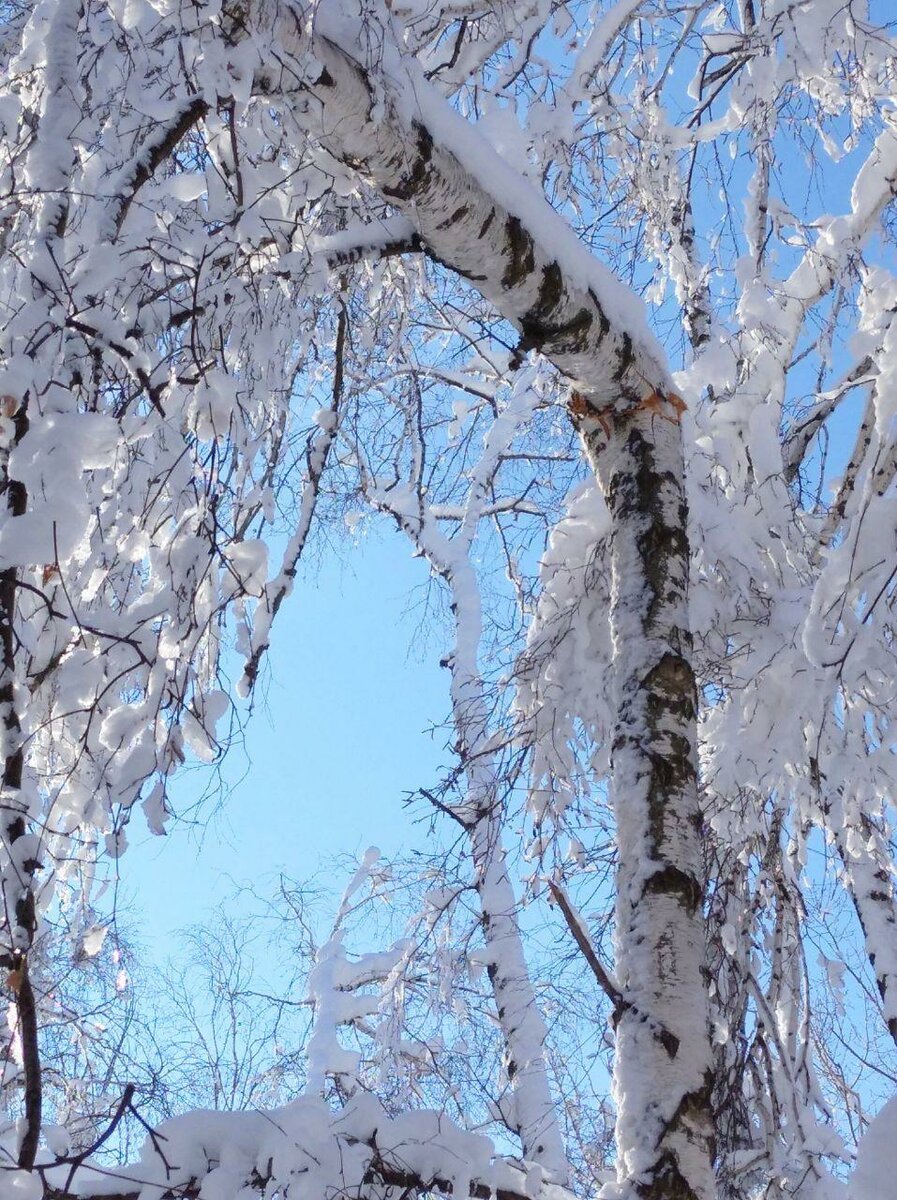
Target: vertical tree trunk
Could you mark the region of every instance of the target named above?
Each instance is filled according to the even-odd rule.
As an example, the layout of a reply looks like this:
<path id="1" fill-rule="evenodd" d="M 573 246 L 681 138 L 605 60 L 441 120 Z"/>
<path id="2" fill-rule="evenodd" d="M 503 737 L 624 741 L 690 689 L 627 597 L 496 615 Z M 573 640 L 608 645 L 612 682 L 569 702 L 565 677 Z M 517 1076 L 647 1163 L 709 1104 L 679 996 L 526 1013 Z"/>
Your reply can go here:
<path id="1" fill-rule="evenodd" d="M 447 267 L 471 281 L 521 333 L 519 352 L 537 348 L 570 380 L 586 410 L 579 423 L 613 514 L 613 619 L 619 712 L 614 748 L 613 786 L 619 831 L 618 969 L 625 994 L 619 1015 L 617 1062 L 619 1196 L 647 1200 L 707 1200 L 715 1194 L 710 1096 L 712 1074 L 704 961 L 703 876 L 695 762 L 696 689 L 691 665 L 687 597 L 688 559 L 681 436 L 675 404 L 659 393 L 669 386 L 665 362 L 641 317 L 602 266 L 589 258 L 557 215 L 523 183 L 497 170 L 495 195 L 466 164 L 465 147 L 474 134 L 456 114 L 434 101 L 417 75 L 407 81 L 421 102 L 412 118 L 390 98 L 388 79 L 375 91 L 368 71 L 318 29 L 313 44 L 321 75 L 292 111 L 332 155 L 359 173 L 411 221 L 425 249 Z M 287 53 L 298 36 L 285 24 L 277 32 Z"/>
<path id="2" fill-rule="evenodd" d="M 517 915 L 517 897 L 506 867 L 501 837 L 503 811 L 493 783 L 491 789 L 478 789 L 481 808 L 469 831 L 474 876 L 481 907 L 482 923 L 489 958 L 488 969 L 505 1046 L 505 1062 L 514 1110 L 510 1121 L 519 1135 L 524 1158 L 542 1166 L 553 1182 L 566 1184 L 569 1170 L 545 1063 L 547 1033 L 530 976 Z"/>
<path id="3" fill-rule="evenodd" d="M 540 1165 L 554 1182 L 566 1184 L 569 1169 L 545 1062 L 546 1029 L 530 975 L 518 919 L 518 900 L 506 866 L 502 835 L 505 816 L 494 755 L 490 749 L 488 709 L 477 664 L 481 618 L 478 585 L 468 562 L 460 561 L 443 572 L 451 589 L 456 631 L 451 690 L 453 717 L 465 773 L 466 793 L 460 816 L 468 837 L 488 959 L 488 970 L 504 1044 L 505 1060 L 513 1109 L 507 1116 L 520 1139 L 523 1158 Z"/>
<path id="4" fill-rule="evenodd" d="M 405 496 L 370 489 L 367 496 L 381 511 L 390 514 L 448 587 L 456 632 L 452 651 L 445 661 L 450 666 L 452 715 L 464 784 L 463 799 L 448 809 L 462 827 L 469 843 L 474 883 L 479 900 L 488 971 L 495 1001 L 510 1095 L 503 1099 L 503 1117 L 519 1138 L 523 1158 L 541 1167 L 554 1184 L 567 1184 L 570 1170 L 547 1069 L 545 1047 L 548 1035 L 528 966 L 518 917 L 519 903 L 506 864 L 502 835 L 506 818 L 499 765 L 492 742 L 489 706 L 479 665 L 482 619 L 480 587 L 471 560 L 472 545 L 506 439 L 514 438 L 514 419 L 505 422 L 501 435 L 487 438 L 481 461 L 472 467 L 463 523 L 455 538 L 446 539 L 427 506 L 421 476 L 413 479 L 416 501 L 409 505 Z"/>
<path id="5" fill-rule="evenodd" d="M 888 858 L 882 834 L 868 817 L 859 812 L 853 829 L 843 823 L 835 828 L 836 843 L 860 925 L 865 939 L 867 954 L 881 998 L 884 1021 L 893 1040 L 897 1043 L 897 906 Z"/>
<path id="6" fill-rule="evenodd" d="M 688 554 L 681 434 L 673 406 L 657 403 L 616 413 L 609 409 L 579 421 L 585 444 L 606 496 L 612 519 L 612 577 L 611 614 L 618 713 L 612 748 L 612 788 L 619 852 L 616 922 L 617 975 L 623 998 L 617 1015 L 615 1077 L 619 1196 L 658 1200 L 705 1200 L 715 1194 L 710 1103 L 712 1080 L 702 907 L 704 895 L 700 813 L 695 765 L 696 687 L 690 660 L 691 643 L 687 610 Z"/>
<path id="7" fill-rule="evenodd" d="M 19 581 L 17 568 L 9 566 L 0 573 L 0 725 L 3 747 L 0 763 L 2 770 L 3 811 L 0 820 L 0 887 L 3 899 L 3 920 L 0 929 L 0 966 L 7 971 L 6 981 L 15 998 L 22 1059 L 24 1094 L 24 1122 L 17 1165 L 31 1171 L 36 1159 L 42 1122 L 42 1088 L 36 1003 L 27 961 L 36 934 L 35 875 L 38 868 L 39 840 L 33 829 L 33 788 L 23 786 L 25 762 L 19 707 L 22 701 L 21 672 L 17 667 L 18 641 L 15 628 Z M 8 450 L 0 464 L 0 502 L 5 500 L 7 520 L 22 517 L 27 510 L 28 498 L 25 485 L 10 476 Z M 25 397 L 5 398 L 19 405 L 13 418 L 13 446 L 17 445 L 29 430 Z"/>
<path id="8" fill-rule="evenodd" d="M 843 786 L 830 795 L 824 788 L 825 774 L 821 771 L 819 758 L 812 754 L 809 759 L 810 777 L 828 829 L 833 836 L 844 874 L 844 878 L 864 937 L 867 955 L 882 1002 L 882 1014 L 890 1036 L 897 1045 L 897 904 L 890 866 L 891 859 L 887 836 Z"/>

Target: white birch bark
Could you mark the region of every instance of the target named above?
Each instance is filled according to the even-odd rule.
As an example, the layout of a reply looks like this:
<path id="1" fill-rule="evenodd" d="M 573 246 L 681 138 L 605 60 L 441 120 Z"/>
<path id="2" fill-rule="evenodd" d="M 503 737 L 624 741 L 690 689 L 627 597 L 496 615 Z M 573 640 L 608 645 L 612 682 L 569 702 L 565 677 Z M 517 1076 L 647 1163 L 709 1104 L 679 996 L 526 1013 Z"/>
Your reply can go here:
<path id="1" fill-rule="evenodd" d="M 490 488 L 503 451 L 510 444 L 522 413 L 507 410 L 495 421 L 480 461 L 472 470 L 471 484 L 460 528 L 455 536 L 447 539 L 426 503 L 419 478 L 415 480 L 417 496 L 399 504 L 392 492 L 369 488 L 369 497 L 380 510 L 390 514 L 445 583 L 451 597 L 455 639 L 450 657 L 452 716 L 465 784 L 463 801 L 451 809 L 468 839 L 487 955 L 487 967 L 503 1041 L 511 1104 L 502 1108 L 504 1116 L 519 1138 L 524 1159 L 541 1166 L 552 1182 L 566 1185 L 570 1171 L 545 1062 L 546 1027 L 531 978 L 518 918 L 518 899 L 507 868 L 502 837 L 505 815 L 496 756 L 491 748 L 489 710 L 479 663 L 482 628 L 482 608 L 479 584 L 471 560 L 471 545 L 490 497 Z"/>
<path id="2" fill-rule="evenodd" d="M 615 1073 L 619 1195 L 670 1199 L 714 1196 L 712 1129 L 709 1106 L 712 1077 L 704 971 L 703 868 L 695 756 L 696 694 L 687 611 L 688 555 L 680 428 L 670 418 L 644 408 L 603 421 L 584 419 L 581 431 L 611 510 L 612 597 L 611 606 L 617 712 L 612 751 L 612 790 L 619 850 L 616 921 L 617 976 L 623 999 L 617 1014 Z"/>
<path id="3" fill-rule="evenodd" d="M 506 1049 L 506 1068 L 513 1098 L 512 1122 L 520 1138 L 524 1157 L 542 1166 L 554 1182 L 566 1183 L 569 1170 L 543 1056 L 548 1033 L 540 1011 L 527 964 L 517 913 L 517 898 L 506 865 L 502 836 L 504 810 L 498 791 L 494 756 L 487 750 L 487 712 L 480 673 L 456 660 L 453 669 L 452 703 L 455 724 L 463 750 L 467 783 L 465 820 L 489 961 L 487 966 Z M 459 649 L 462 645 L 463 631 L 473 614 L 468 611 L 471 604 L 479 606 L 479 597 L 468 590 L 466 603 L 455 589 L 454 600 Z"/>
<path id="4" fill-rule="evenodd" d="M 461 161 L 465 133 L 475 141 L 480 136 L 419 79 L 404 81 L 417 107 L 400 88 L 393 94 L 381 77 L 374 84 L 363 67 L 332 41 L 320 35 L 313 38 L 313 52 L 321 71 L 313 84 L 292 87 L 296 119 L 334 158 L 353 169 L 409 220 L 428 254 L 471 282 L 521 333 L 520 351 L 537 348 L 561 370 L 578 392 L 601 400 L 635 401 L 672 388 L 662 352 L 649 330 L 639 301 L 581 244 L 565 222 L 531 186 L 492 154 L 496 187 L 485 188 L 474 168 Z M 281 40 L 297 57 L 304 51 L 301 37 L 288 20 L 281 23 Z M 270 73 L 264 85 L 274 93 L 290 81 Z"/>
<path id="5" fill-rule="evenodd" d="M 834 826 L 835 840 L 857 916 L 865 939 L 867 954 L 882 1002 L 883 1017 L 892 1039 L 897 1043 L 897 911 L 892 870 L 885 837 L 867 816 L 858 811 Z"/>
<path id="6" fill-rule="evenodd" d="M 704 889 L 695 762 L 696 699 L 687 608 L 688 556 L 682 441 L 665 365 L 628 301 L 611 313 L 616 297 L 611 287 L 591 286 L 586 250 L 576 263 L 565 238 L 555 238 L 557 216 L 533 194 L 519 204 L 517 217 L 470 172 L 446 143 L 456 138 L 455 113 L 441 119 L 423 96 L 414 116 L 403 116 L 402 93 L 393 98 L 380 78 L 375 89 L 362 68 L 334 43 L 321 36 L 314 39 L 315 58 L 323 65 L 307 110 L 299 117 L 333 156 L 357 171 L 411 220 L 429 254 L 474 283 L 522 333 L 522 348 L 539 348 L 576 387 L 583 435 L 612 512 L 614 579 L 612 613 L 619 714 L 614 746 L 613 780 L 620 850 L 617 925 L 617 972 L 627 1002 L 618 1015 L 616 1084 L 619 1196 L 669 1200 L 704 1200 L 714 1194 L 710 1111 L 711 1067 L 702 910 Z"/>

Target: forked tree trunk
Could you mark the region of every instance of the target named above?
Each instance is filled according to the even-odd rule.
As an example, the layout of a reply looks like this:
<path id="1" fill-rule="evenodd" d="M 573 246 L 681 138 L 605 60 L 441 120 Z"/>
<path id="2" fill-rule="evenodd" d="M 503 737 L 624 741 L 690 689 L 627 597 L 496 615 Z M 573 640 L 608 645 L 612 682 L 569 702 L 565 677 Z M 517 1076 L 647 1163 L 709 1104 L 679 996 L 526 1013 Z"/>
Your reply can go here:
<path id="1" fill-rule="evenodd" d="M 612 610 L 617 718 L 612 747 L 612 798 L 616 817 L 619 854 L 616 918 L 616 970 L 623 1000 L 616 1015 L 615 1089 L 618 1108 L 617 1147 L 621 1195 L 657 1200 L 702 1200 L 715 1194 L 710 1103 L 712 1080 L 704 959 L 703 872 L 695 752 L 696 692 L 687 609 L 688 561 L 681 433 L 674 415 L 643 406 L 627 413 L 602 412 L 602 419 L 579 417 L 583 438 L 611 510 Z"/>

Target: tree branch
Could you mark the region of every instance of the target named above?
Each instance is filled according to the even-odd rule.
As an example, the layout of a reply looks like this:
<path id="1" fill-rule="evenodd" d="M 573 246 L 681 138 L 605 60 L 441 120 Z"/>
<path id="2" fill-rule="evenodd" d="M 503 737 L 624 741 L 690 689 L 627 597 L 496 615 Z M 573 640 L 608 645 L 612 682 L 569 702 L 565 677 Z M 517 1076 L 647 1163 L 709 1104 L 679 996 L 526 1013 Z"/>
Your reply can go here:
<path id="1" fill-rule="evenodd" d="M 518 355 L 537 348 L 586 396 L 627 405 L 672 389 L 664 354 L 648 328 L 640 300 L 584 248 L 570 228 L 541 195 L 498 159 L 471 123 L 455 113 L 410 64 L 407 79 L 377 77 L 376 86 L 368 70 L 323 32 L 327 24 L 320 14 L 312 44 L 322 71 L 312 85 L 303 83 L 298 68 L 288 64 L 287 55 L 298 62 L 305 47 L 301 31 L 284 20 L 279 34 L 285 51 L 282 75 L 269 69 L 266 87 L 294 96 L 293 116 L 332 156 L 368 180 L 411 223 L 428 255 L 470 281 L 521 334 Z M 406 117 L 405 91 L 414 96 L 414 117 Z"/>

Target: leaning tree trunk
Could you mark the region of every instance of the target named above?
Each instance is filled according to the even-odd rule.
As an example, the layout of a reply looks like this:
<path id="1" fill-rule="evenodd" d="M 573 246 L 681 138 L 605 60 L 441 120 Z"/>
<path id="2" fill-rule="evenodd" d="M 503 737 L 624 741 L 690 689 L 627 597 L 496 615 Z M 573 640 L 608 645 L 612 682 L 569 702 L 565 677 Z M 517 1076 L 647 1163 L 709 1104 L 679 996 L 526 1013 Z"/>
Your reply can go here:
<path id="1" fill-rule="evenodd" d="M 710 1108 L 712 1077 L 704 967 L 703 872 L 695 752 L 696 692 L 687 609 L 688 562 L 681 434 L 676 417 L 652 404 L 621 412 L 605 407 L 598 418 L 579 408 L 577 420 L 611 512 L 612 610 L 617 717 L 612 746 L 612 793 L 619 851 L 616 918 L 616 962 L 622 999 L 616 1015 L 615 1089 L 617 1102 L 618 1175 L 624 1195 L 661 1200 L 701 1200 L 714 1194 Z"/>
<path id="2" fill-rule="evenodd" d="M 618 970 L 625 993 L 618 1017 L 616 1067 L 619 1196 L 649 1200 L 706 1200 L 715 1194 L 710 1106 L 711 1060 L 703 944 L 703 889 L 695 760 L 696 699 L 687 610 L 688 549 L 679 409 L 661 353 L 630 293 L 593 259 L 547 202 L 489 151 L 489 182 L 483 180 L 476 131 L 437 96 L 412 64 L 403 83 L 397 59 L 381 77 L 328 37 L 318 9 L 311 39 L 317 73 L 313 82 L 280 69 L 259 75 L 258 85 L 294 97 L 293 115 L 302 128 L 411 220 L 419 246 L 446 267 L 469 280 L 521 333 L 520 351 L 538 349 L 569 379 L 580 402 L 580 426 L 611 510 L 614 580 L 612 621 L 616 652 L 619 716 L 614 745 L 614 790 L 619 829 Z M 287 16 L 275 28 L 280 54 L 304 62 L 305 27 Z"/>

